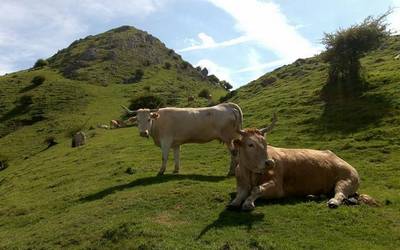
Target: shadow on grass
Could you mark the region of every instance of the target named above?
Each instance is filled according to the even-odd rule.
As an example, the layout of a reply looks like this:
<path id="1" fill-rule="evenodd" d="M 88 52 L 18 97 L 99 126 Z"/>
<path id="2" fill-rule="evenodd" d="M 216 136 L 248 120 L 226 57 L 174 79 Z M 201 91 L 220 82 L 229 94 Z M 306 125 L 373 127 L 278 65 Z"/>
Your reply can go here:
<path id="1" fill-rule="evenodd" d="M 15 106 L 13 109 L 6 113 L 1 117 L 0 118 L 0 122 L 4 122 L 11 119 L 15 117 L 26 113 L 29 112 L 30 108 L 29 105 L 17 105 L 19 106 Z"/>
<path id="2" fill-rule="evenodd" d="M 36 88 L 40 86 L 40 84 L 36 84 L 32 83 L 31 84 L 23 88 L 18 92 L 20 93 L 24 93 Z"/>
<path id="3" fill-rule="evenodd" d="M 221 212 L 216 220 L 210 224 L 205 227 L 196 238 L 197 241 L 210 230 L 214 228 L 218 229 L 226 227 L 230 227 L 245 226 L 249 232 L 252 228 L 254 223 L 261 221 L 264 217 L 264 214 L 256 212 L 244 212 L 225 209 Z"/>
<path id="4" fill-rule="evenodd" d="M 79 201 L 83 202 L 87 202 L 96 200 L 101 199 L 105 197 L 118 191 L 120 191 L 138 186 L 145 186 L 149 185 L 158 184 L 171 181 L 188 180 L 198 181 L 205 182 L 218 182 L 226 179 L 228 177 L 222 176 L 209 176 L 193 174 L 187 175 L 172 175 L 154 176 L 137 179 L 129 183 L 119 185 L 108 188 L 98 192 L 79 199 Z"/>
<path id="5" fill-rule="evenodd" d="M 305 197 L 295 197 L 293 198 L 289 198 L 273 199 L 269 200 L 260 198 L 256 200 L 255 205 L 256 206 L 255 211 L 249 212 L 241 211 L 239 207 L 238 209 L 227 208 L 221 212 L 216 220 L 210 224 L 205 227 L 196 238 L 197 241 L 204 235 L 212 228 L 219 228 L 230 227 L 245 226 L 249 232 L 252 228 L 254 223 L 256 223 L 264 219 L 264 214 L 257 211 L 257 207 L 261 207 L 275 204 L 284 205 L 294 205 L 299 203 L 303 203 L 311 201 L 318 202 L 318 203 L 327 201 L 325 197 L 316 197 L 312 199 Z M 230 193 L 231 201 L 236 197 L 236 193 Z"/>
<path id="6" fill-rule="evenodd" d="M 320 119 L 316 120 L 318 129 L 316 132 L 326 133 L 327 132 L 335 132 L 350 133 L 355 132 L 371 124 L 379 122 L 388 112 L 392 107 L 391 100 L 382 95 L 374 94 L 373 95 L 369 94 L 358 98 L 330 101 L 326 103 Z"/>

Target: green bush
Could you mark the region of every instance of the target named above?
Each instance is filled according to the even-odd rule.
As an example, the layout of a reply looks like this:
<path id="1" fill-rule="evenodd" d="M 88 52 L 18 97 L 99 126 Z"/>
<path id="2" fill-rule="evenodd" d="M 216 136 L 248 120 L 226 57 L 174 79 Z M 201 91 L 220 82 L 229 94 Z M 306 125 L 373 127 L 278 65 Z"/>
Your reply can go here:
<path id="1" fill-rule="evenodd" d="M 322 55 L 323 60 L 329 64 L 329 70 L 327 82 L 322 91 L 322 97 L 327 100 L 332 99 L 336 100 L 339 97 L 343 98 L 359 96 L 365 88 L 360 59 L 367 52 L 377 48 L 390 33 L 387 29 L 386 17 L 391 13 L 387 13 L 376 18 L 370 17 L 366 18 L 363 22 L 346 29 L 340 29 L 333 33 L 326 34 L 322 41 L 326 48 L 326 50 Z"/>
<path id="2" fill-rule="evenodd" d="M 143 108 L 155 109 L 156 108 L 161 108 L 165 106 L 165 101 L 161 98 L 157 96 L 151 95 L 145 95 L 147 96 L 142 96 L 135 99 L 132 99 L 130 102 L 129 109 L 134 110 L 135 110 Z"/>
<path id="3" fill-rule="evenodd" d="M 219 101 L 221 102 L 219 103 L 225 102 L 232 98 L 232 97 L 236 96 L 237 92 L 236 90 L 229 92 L 224 96 L 220 97 Z"/>
<path id="4" fill-rule="evenodd" d="M 136 83 L 140 81 L 141 81 L 141 80 L 144 75 L 144 71 L 141 69 L 136 69 L 136 70 L 132 77 L 129 78 L 124 80 L 125 85 L 126 84 L 131 83 Z"/>
<path id="5" fill-rule="evenodd" d="M 47 60 L 43 59 L 38 59 L 35 63 L 33 67 L 33 68 L 37 69 L 35 68 L 40 68 L 48 65 L 49 64 Z"/>
<path id="6" fill-rule="evenodd" d="M 203 89 L 199 92 L 198 97 L 200 97 L 208 99 L 211 93 L 210 92 L 208 89 Z"/>
<path id="7" fill-rule="evenodd" d="M 169 70 L 171 67 L 172 66 L 171 63 L 167 62 L 165 62 L 164 67 L 164 68 Z"/>
<path id="8" fill-rule="evenodd" d="M 33 80 L 32 78 L 31 83 L 37 86 L 43 84 L 46 79 L 44 76 L 40 75 L 33 77 Z"/>

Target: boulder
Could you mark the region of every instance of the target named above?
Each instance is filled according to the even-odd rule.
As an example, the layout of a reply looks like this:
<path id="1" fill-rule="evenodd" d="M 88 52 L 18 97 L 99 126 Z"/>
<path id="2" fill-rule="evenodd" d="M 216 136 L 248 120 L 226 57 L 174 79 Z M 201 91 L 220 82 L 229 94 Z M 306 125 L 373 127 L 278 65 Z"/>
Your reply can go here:
<path id="1" fill-rule="evenodd" d="M 86 136 L 84 132 L 80 131 L 81 132 L 77 132 L 73 137 L 72 140 L 72 145 L 70 146 L 74 147 L 78 147 L 84 145 L 86 142 Z"/>

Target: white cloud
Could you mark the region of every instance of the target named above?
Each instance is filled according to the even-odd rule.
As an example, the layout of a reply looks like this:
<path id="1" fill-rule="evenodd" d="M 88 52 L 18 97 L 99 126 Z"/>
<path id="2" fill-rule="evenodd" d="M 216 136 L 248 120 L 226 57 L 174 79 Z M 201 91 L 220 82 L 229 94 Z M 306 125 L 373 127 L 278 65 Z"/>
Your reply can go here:
<path id="1" fill-rule="evenodd" d="M 274 53 L 281 59 L 289 59 L 294 60 L 301 57 L 308 57 L 317 53 L 321 50 L 309 42 L 309 41 L 299 34 L 297 30 L 299 26 L 290 25 L 286 17 L 281 11 L 278 5 L 272 2 L 267 2 L 259 0 L 238 0 L 234 1 L 228 0 L 208 0 L 212 3 L 226 12 L 234 18 L 236 22 L 236 29 L 241 32 L 243 32 L 245 36 L 250 38 Z"/>
<path id="2" fill-rule="evenodd" d="M 393 6 L 393 13 L 388 17 L 389 27 L 394 33 L 399 34 L 400 34 L 400 0 L 392 0 Z"/>
<path id="3" fill-rule="evenodd" d="M 117 17 L 129 17 L 142 18 L 156 11 L 168 2 L 174 0 L 138 0 L 132 1 L 116 0 L 112 1 L 102 0 L 75 0 L 63 1 L 43 0 L 39 1 L 21 0 L 2 0 L 0 7 L 1 11 L 0 20 L 0 65 L 0 72 L 4 73 L 17 70 L 32 65 L 36 59 L 49 57 L 59 49 L 66 47 L 75 39 L 88 35 L 90 28 L 99 23 L 106 23 Z"/>
<path id="4" fill-rule="evenodd" d="M 183 52 L 196 50 L 205 49 L 215 48 L 226 47 L 235 45 L 243 43 L 251 40 L 252 39 L 246 36 L 241 36 L 236 38 L 221 42 L 215 42 L 215 40 L 210 36 L 202 32 L 198 34 L 198 37 L 200 41 L 197 41 L 193 39 L 188 39 L 188 40 L 191 44 L 191 46 L 177 51 L 179 52 Z"/>
<path id="5" fill-rule="evenodd" d="M 217 76 L 220 80 L 224 80 L 232 84 L 234 84 L 232 80 L 231 75 L 232 73 L 230 69 L 224 67 L 219 65 L 212 61 L 207 59 L 201 59 L 195 66 L 195 67 L 199 66 L 203 68 L 206 67 L 209 73 L 209 75 L 213 74 Z"/>
<path id="6" fill-rule="evenodd" d="M 248 55 L 248 61 L 250 66 L 246 67 L 240 69 L 235 72 L 236 73 L 255 72 L 254 73 L 256 77 L 261 75 L 265 73 L 266 70 L 283 65 L 283 64 L 287 64 L 291 62 L 289 59 L 280 59 L 272 61 L 266 63 L 262 61 L 260 55 L 255 50 L 251 49 Z"/>

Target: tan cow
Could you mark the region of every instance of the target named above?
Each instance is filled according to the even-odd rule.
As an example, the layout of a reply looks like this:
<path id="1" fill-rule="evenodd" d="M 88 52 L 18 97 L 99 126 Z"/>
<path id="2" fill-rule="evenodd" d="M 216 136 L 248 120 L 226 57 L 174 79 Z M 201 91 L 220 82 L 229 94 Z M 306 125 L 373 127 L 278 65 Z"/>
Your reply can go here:
<path id="1" fill-rule="evenodd" d="M 125 122 L 124 121 L 116 120 L 111 120 L 110 123 L 110 128 L 112 129 L 117 128 L 121 128 L 126 126 Z"/>
<path id="2" fill-rule="evenodd" d="M 135 118 L 130 118 L 131 121 L 136 118 L 140 135 L 147 138 L 151 136 L 157 146 L 161 147 L 162 151 L 162 164 L 158 175 L 162 175 L 165 171 L 170 148 L 174 149 L 174 154 L 175 166 L 174 173 L 178 173 L 180 165 L 179 152 L 180 154 L 180 145 L 188 143 L 206 143 L 216 139 L 226 144 L 230 150 L 231 154 L 231 165 L 228 175 L 234 175 L 234 170 L 237 164 L 234 149 L 232 144 L 232 140 L 240 136 L 239 132 L 242 127 L 243 116 L 240 107 L 233 103 L 224 103 L 212 107 L 198 108 L 164 108 L 152 110 L 148 109 L 140 109 L 136 111 L 132 111 L 123 106 L 130 114 L 136 114 Z"/>
<path id="3" fill-rule="evenodd" d="M 242 203 L 242 210 L 251 210 L 255 207 L 254 202 L 257 198 L 261 197 L 269 199 L 297 196 L 318 195 L 334 193 L 334 197 L 328 201 L 328 207 L 334 208 L 340 205 L 344 200 L 355 194 L 360 182 L 359 176 L 356 170 L 349 164 L 330 151 L 323 151 L 307 149 L 290 149 L 268 146 L 263 136 L 270 131 L 276 122 L 275 116 L 273 122 L 269 127 L 261 129 L 247 129 L 241 131 L 241 139 L 234 140 L 234 144 L 238 151 L 239 163 L 236 169 L 237 189 L 237 195 L 230 205 L 230 207 L 240 207 Z M 365 203 L 376 204 L 374 200 L 365 194 L 361 196 Z"/>

